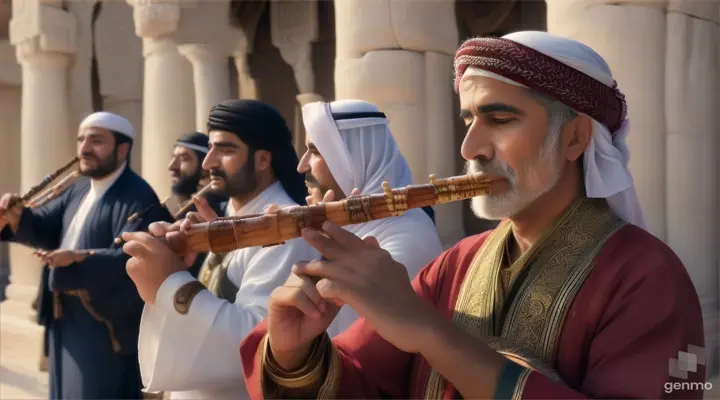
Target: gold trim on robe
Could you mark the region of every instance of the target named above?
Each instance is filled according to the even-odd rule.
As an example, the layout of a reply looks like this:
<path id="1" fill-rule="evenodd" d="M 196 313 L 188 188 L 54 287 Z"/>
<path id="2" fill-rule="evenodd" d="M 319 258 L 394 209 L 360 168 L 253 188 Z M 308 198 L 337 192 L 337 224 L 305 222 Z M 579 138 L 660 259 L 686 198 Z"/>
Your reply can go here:
<path id="1" fill-rule="evenodd" d="M 517 293 L 509 299 L 502 289 L 499 277 L 502 271 L 505 245 L 512 234 L 512 225 L 510 221 L 504 221 L 493 231 L 475 256 L 463 282 L 455 306 L 453 322 L 469 333 L 490 344 L 500 338 L 509 354 L 525 354 L 525 359 L 530 360 L 527 354 L 534 355 L 534 360 L 528 363 L 531 368 L 553 379 L 560 379 L 553 370 L 562 326 L 570 306 L 593 267 L 595 258 L 607 240 L 625 224 L 611 212 L 605 200 L 582 197 L 573 203 L 565 213 L 525 252 L 509 268 L 521 270 L 518 280 L 510 283 L 510 293 Z M 437 399 L 442 398 L 447 382 L 436 370 L 432 369 L 426 382 L 425 399 Z M 515 396 L 520 397 L 528 374 L 523 374 L 518 381 Z M 490 346 L 501 352 L 499 348 Z"/>

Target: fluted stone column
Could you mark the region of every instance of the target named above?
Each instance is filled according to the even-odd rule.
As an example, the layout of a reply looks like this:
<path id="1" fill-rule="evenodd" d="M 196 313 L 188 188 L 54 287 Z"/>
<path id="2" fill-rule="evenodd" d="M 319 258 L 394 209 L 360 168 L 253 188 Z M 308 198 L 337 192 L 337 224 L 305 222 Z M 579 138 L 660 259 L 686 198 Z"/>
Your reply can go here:
<path id="1" fill-rule="evenodd" d="M 414 183 L 427 183 L 429 173 L 440 177 L 454 175 L 454 163 L 459 154 L 459 144 L 455 143 L 451 132 L 454 126 L 452 112 L 452 59 L 459 43 L 454 6 L 454 1 L 417 2 L 344 0 L 335 2 L 336 46 L 335 91 L 336 99 L 357 98 L 375 103 L 390 119 L 390 126 L 400 149 L 412 168 Z M 461 206 L 437 206 L 437 227 L 444 245 L 451 245 L 465 235 L 461 220 L 462 216 Z"/>
<path id="2" fill-rule="evenodd" d="M 648 2 L 640 0 L 627 0 L 618 5 L 616 1 L 604 0 L 547 0 L 547 31 L 579 40 L 590 46 L 607 61 L 621 90 L 626 96 L 630 121 L 630 132 L 628 138 L 630 153 L 629 164 L 649 231 L 664 241 L 667 237 L 666 208 L 666 133 L 665 118 L 661 112 L 665 107 L 665 54 L 666 26 L 664 2 Z"/>
<path id="3" fill-rule="evenodd" d="M 666 86 L 665 116 L 667 124 L 667 243 L 681 258 L 695 284 L 703 310 L 709 362 L 708 373 L 717 371 L 718 351 L 719 276 L 717 265 L 720 258 L 720 226 L 718 171 L 716 162 L 720 143 L 720 119 L 717 114 L 720 107 L 720 76 L 717 41 L 720 30 L 718 26 L 717 3 L 707 2 L 692 5 L 687 2 L 671 2 L 667 16 Z"/>
<path id="4" fill-rule="evenodd" d="M 10 25 L 10 41 L 16 48 L 16 56 L 22 67 L 21 154 L 21 191 L 25 191 L 41 181 L 43 177 L 67 162 L 75 153 L 75 133 L 71 128 L 71 120 L 68 97 L 68 67 L 75 48 L 75 18 L 62 9 L 42 4 L 36 0 L 13 2 L 13 18 Z M 40 263 L 30 256 L 27 249 L 12 252 L 11 282 L 7 290 L 8 300 L 0 305 L 3 323 L 0 341 L 4 342 L 14 337 L 33 345 L 26 348 L 16 343 L 13 348 L 20 349 L 33 360 L 39 360 L 41 330 L 34 322 L 34 315 L 30 306 L 36 295 L 40 278 Z"/>
<path id="5" fill-rule="evenodd" d="M 183 44 L 178 47 L 180 53 L 186 57 L 192 65 L 194 87 L 195 93 L 195 114 L 197 131 L 207 133 L 207 118 L 213 105 L 233 97 L 230 93 L 230 80 L 229 59 L 230 55 L 221 48 L 208 44 L 191 44 Z"/>
<path id="6" fill-rule="evenodd" d="M 142 154 L 143 176 L 152 186 L 161 199 L 171 195 L 171 182 L 167 169 L 175 142 L 182 134 L 195 130 L 195 98 L 192 80 L 192 68 L 188 61 L 178 52 L 177 47 L 171 40 L 143 39 L 143 52 L 145 59 L 143 106 L 143 150 Z"/>
<path id="7" fill-rule="evenodd" d="M 177 46 L 171 38 L 178 27 L 181 12 L 179 4 L 152 0 L 126 0 L 133 8 L 134 21 L 136 34 L 143 39 L 144 73 L 143 86 L 142 129 L 142 156 L 143 176 L 152 186 L 161 199 L 171 195 L 171 183 L 167 168 L 175 141 L 182 135 L 195 129 L 194 94 L 191 65 L 178 51 Z"/>

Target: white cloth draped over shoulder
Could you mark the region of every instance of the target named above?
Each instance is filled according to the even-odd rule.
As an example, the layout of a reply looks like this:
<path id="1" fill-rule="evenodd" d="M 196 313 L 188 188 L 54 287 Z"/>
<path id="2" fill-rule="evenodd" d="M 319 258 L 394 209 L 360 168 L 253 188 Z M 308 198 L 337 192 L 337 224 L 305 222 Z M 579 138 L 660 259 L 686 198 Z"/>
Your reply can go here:
<path id="1" fill-rule="evenodd" d="M 179 272 L 172 275 L 164 282 L 158 291 L 156 305 L 146 305 L 142 316 L 139 339 L 139 361 L 143 382 L 148 392 L 162 391 L 171 392 L 170 398 L 205 399 L 247 399 L 248 395 L 244 385 L 243 370 L 239 353 L 239 344 L 252 329 L 267 316 L 267 308 L 271 292 L 286 281 L 294 263 L 319 259 L 319 253 L 302 239 L 292 239 L 280 246 L 247 248 L 238 250 L 226 256 L 232 258 L 227 277 L 239 288 L 234 304 L 219 298 L 205 290 L 196 295 L 186 316 L 176 312 L 173 305 L 174 294 L 182 285 L 194 279 L 189 272 Z M 237 215 L 260 213 L 269 203 L 288 207 L 297 205 L 285 192 L 279 182 L 275 182 L 253 200 L 238 211 Z"/>
<path id="2" fill-rule="evenodd" d="M 317 102 L 308 104 L 302 107 L 303 120 L 309 141 L 313 144 L 324 159 L 332 175 L 346 196 L 355 188 L 359 189 L 362 195 L 382 193 L 382 182 L 387 181 L 392 188 L 412 185 L 412 175 L 409 167 L 394 139 L 388 125 L 389 121 L 373 104 L 358 100 L 340 100 L 331 103 Z M 359 237 L 375 236 L 382 248 L 388 251 L 394 259 L 405 266 L 411 279 L 427 264 L 441 254 L 442 248 L 436 228 L 429 216 L 420 209 L 411 209 L 403 215 L 344 227 Z M 358 314 L 346 304 L 327 331 L 332 337 L 346 329 L 358 318 Z"/>

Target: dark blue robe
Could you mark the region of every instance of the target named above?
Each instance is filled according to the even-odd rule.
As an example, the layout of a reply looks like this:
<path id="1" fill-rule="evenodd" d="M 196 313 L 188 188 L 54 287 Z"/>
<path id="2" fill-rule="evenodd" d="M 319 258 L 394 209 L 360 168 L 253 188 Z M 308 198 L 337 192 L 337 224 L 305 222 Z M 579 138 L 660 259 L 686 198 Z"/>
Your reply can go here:
<path id="1" fill-rule="evenodd" d="M 138 362 L 137 347 L 140 320 L 144 304 L 126 270 L 125 264 L 129 258 L 113 240 L 125 231 L 146 230 L 149 224 L 156 221 L 172 221 L 172 215 L 163 207 L 154 207 L 138 220 L 129 224 L 126 219 L 134 213 L 160 201 L 153 190 L 137 173 L 127 168 L 104 195 L 90 210 L 77 243 L 77 249 L 93 249 L 95 253 L 82 262 L 54 269 L 43 268 L 38 306 L 38 320 L 48 331 L 50 398 L 77 399 L 142 399 L 142 385 Z M 70 187 L 59 197 L 38 208 L 24 209 L 18 230 L 14 236 L 8 227 L 0 233 L 0 239 L 20 243 L 40 249 L 53 250 L 58 248 L 76 212 L 90 188 L 90 180 L 85 178 Z"/>

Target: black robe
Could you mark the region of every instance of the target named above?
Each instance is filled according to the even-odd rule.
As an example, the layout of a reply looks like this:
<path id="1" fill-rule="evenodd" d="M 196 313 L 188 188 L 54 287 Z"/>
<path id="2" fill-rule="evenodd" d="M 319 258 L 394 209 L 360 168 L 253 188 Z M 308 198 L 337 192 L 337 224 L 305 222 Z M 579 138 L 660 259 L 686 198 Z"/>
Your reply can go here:
<path id="1" fill-rule="evenodd" d="M 140 320 L 144 304 L 124 267 L 129 257 L 113 240 L 125 231 L 146 230 L 149 224 L 156 221 L 172 221 L 172 217 L 164 207 L 154 207 L 141 218 L 133 223 L 127 223 L 128 216 L 160 201 L 150 185 L 128 167 L 100 199 L 93 205 L 82 228 L 76 249 L 93 249 L 95 253 L 82 262 L 65 267 L 51 269 L 43 267 L 38 305 L 38 322 L 46 327 L 48 335 L 50 386 L 50 398 L 79 399 L 101 398 L 106 399 L 142 399 L 142 385 L 138 363 L 137 346 Z M 46 250 L 54 250 L 58 248 L 76 212 L 90 188 L 90 179 L 84 178 L 71 186 L 59 197 L 38 208 L 24 208 L 16 235 L 7 226 L 0 234 L 0 240 L 7 240 Z"/>

